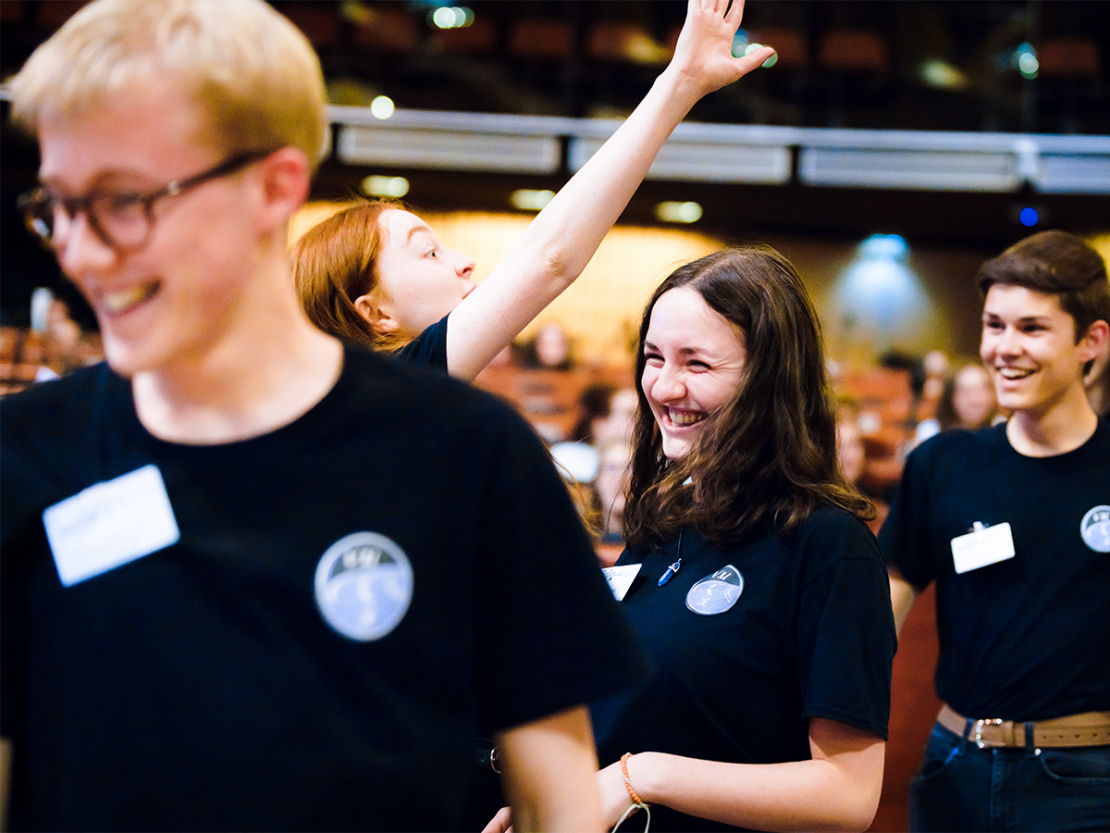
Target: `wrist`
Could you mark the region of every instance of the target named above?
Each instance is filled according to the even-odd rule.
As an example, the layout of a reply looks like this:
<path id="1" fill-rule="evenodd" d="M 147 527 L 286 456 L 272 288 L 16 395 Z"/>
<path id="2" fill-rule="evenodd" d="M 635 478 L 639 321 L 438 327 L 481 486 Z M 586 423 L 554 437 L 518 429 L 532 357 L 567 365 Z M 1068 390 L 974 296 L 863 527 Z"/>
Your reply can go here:
<path id="1" fill-rule="evenodd" d="M 632 785 L 628 765 L 633 753 L 627 752 L 620 759 L 620 765 L 624 781 L 624 785 L 630 800 L 634 806 L 643 807 L 647 804 Z"/>
<path id="2" fill-rule="evenodd" d="M 669 99 L 687 111 L 702 98 L 713 90 L 701 79 L 670 64 L 663 71 L 656 79 L 655 84 Z"/>
<path id="3" fill-rule="evenodd" d="M 624 761 L 628 773 L 627 782 L 643 802 L 648 804 L 663 803 L 659 784 L 658 765 L 662 756 L 655 752 L 641 752 L 627 757 Z"/>

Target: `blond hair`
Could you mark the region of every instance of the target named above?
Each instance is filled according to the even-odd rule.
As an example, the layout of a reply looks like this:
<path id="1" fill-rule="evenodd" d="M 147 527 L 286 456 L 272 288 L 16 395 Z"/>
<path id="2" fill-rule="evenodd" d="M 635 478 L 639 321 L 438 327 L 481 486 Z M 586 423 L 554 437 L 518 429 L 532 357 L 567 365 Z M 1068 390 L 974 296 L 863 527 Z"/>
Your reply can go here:
<path id="1" fill-rule="evenodd" d="M 94 111 L 108 99 L 124 96 L 153 77 L 167 79 L 200 105 L 208 120 L 197 127 L 197 139 L 226 152 L 275 149 L 290 146 L 303 150 L 314 170 L 324 147 L 326 126 L 324 81 L 318 58 L 302 32 L 262 0 L 96 0 L 75 13 L 51 38 L 37 48 L 10 84 L 14 120 L 34 134 L 44 113 L 67 115 Z"/>

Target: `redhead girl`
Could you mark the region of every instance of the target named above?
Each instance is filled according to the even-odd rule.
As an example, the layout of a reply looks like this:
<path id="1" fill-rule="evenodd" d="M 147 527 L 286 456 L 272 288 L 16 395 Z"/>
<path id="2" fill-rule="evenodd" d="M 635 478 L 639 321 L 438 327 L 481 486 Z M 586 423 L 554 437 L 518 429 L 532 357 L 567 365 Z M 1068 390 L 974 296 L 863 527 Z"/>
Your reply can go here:
<path id="1" fill-rule="evenodd" d="M 379 350 L 398 351 L 402 359 L 446 369 L 451 375 L 470 381 L 581 273 L 643 179 L 663 143 L 700 98 L 744 76 L 772 56 L 769 46 L 737 59 L 730 52 L 742 17 L 744 0 L 689 0 L 687 17 L 672 60 L 631 116 L 535 219 L 504 260 L 477 286 L 473 281 L 474 261 L 441 245 L 430 227 L 418 216 L 393 203 L 360 200 L 317 225 L 299 240 L 292 252 L 296 282 L 303 305 L 316 326 L 344 340 Z"/>

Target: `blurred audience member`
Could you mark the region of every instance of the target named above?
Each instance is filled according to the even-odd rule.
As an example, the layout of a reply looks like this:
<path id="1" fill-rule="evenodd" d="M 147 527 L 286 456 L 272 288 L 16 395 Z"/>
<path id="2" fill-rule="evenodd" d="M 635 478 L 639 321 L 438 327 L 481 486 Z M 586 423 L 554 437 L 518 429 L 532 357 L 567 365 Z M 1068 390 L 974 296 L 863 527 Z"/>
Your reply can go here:
<path id="1" fill-rule="evenodd" d="M 83 334 L 80 326 L 71 316 L 68 303 L 55 297 L 51 302 L 46 319 L 46 348 L 51 367 L 60 374 L 64 374 L 86 364 L 81 350 Z"/>
<path id="2" fill-rule="evenodd" d="M 598 444 L 598 466 L 594 489 L 598 507 L 600 540 L 601 544 L 623 545 L 623 514 L 629 481 L 631 454 L 631 445 L 627 437 L 610 436 Z M 614 561 L 620 550 L 614 550 Z"/>
<path id="3" fill-rule="evenodd" d="M 915 445 L 940 432 L 959 428 L 977 430 L 990 426 L 998 415 L 997 400 L 993 384 L 987 371 L 980 362 L 968 362 L 945 381 L 944 389 L 938 402 L 935 417 L 920 421 L 913 440 Z"/>
<path id="4" fill-rule="evenodd" d="M 574 363 L 571 351 L 571 341 L 560 323 L 551 321 L 541 327 L 533 339 L 526 344 L 522 362 L 523 367 L 538 369 L 545 369 L 565 371 L 574 368 Z"/>
<path id="5" fill-rule="evenodd" d="M 638 403 L 636 392 L 632 387 L 624 387 L 618 389 L 612 396 L 608 415 L 595 421 L 594 426 L 594 443 L 599 446 L 610 439 L 619 439 L 627 442 L 631 440 Z"/>
<path id="6" fill-rule="evenodd" d="M 630 387 L 619 388 L 614 383 L 602 381 L 590 384 L 582 392 L 579 398 L 579 418 L 569 436 L 569 440 L 597 445 L 610 438 L 620 438 L 628 440 L 631 436 L 637 404 L 636 391 Z"/>
<path id="7" fill-rule="evenodd" d="M 915 404 L 922 398 L 926 380 L 926 372 L 923 358 L 908 354 L 899 350 L 890 350 L 879 357 L 878 363 L 880 367 L 892 370 L 905 371 L 909 376 L 910 384 Z"/>
<path id="8" fill-rule="evenodd" d="M 590 485 L 592 511 L 582 513 L 597 536 L 599 557 L 605 566 L 610 566 L 619 555 L 623 544 L 622 519 L 628 476 L 632 431 L 638 402 L 635 390 L 630 387 L 619 388 L 613 383 L 603 381 L 590 384 L 580 396 L 579 407 L 582 414 L 571 434 L 572 441 L 554 444 L 552 452 L 566 473 Z"/>
<path id="9" fill-rule="evenodd" d="M 842 402 L 837 410 L 836 441 L 838 460 L 846 479 L 853 484 L 857 484 L 863 474 L 866 454 L 858 419 L 860 414 L 854 403 Z"/>
<path id="10" fill-rule="evenodd" d="M 613 396 L 618 387 L 613 383 L 602 381 L 592 383 L 582 390 L 578 402 L 578 418 L 568 437 L 570 441 L 594 444 L 595 439 L 595 424 L 609 416 Z"/>
<path id="11" fill-rule="evenodd" d="M 861 484 L 867 461 L 866 445 L 863 440 L 863 433 L 859 422 L 860 412 L 857 404 L 852 400 L 844 399 L 838 404 L 836 423 L 836 446 L 838 462 L 847 481 L 866 493 Z M 877 512 L 876 517 L 867 522 L 873 533 L 877 535 L 888 510 L 887 504 L 869 495 L 875 504 Z"/>
<path id="12" fill-rule="evenodd" d="M 943 392 L 945 383 L 949 376 L 950 362 L 947 353 L 942 350 L 936 349 L 926 353 L 922 361 L 922 366 L 924 373 L 924 381 L 922 386 L 921 397 L 922 403 L 937 403 Z"/>

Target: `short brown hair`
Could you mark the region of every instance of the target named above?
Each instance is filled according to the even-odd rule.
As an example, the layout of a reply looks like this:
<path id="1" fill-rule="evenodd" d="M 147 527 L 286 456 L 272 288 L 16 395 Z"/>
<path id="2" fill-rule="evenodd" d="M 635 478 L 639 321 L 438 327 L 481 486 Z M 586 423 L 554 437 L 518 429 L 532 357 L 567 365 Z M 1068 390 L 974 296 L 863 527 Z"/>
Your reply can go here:
<path id="1" fill-rule="evenodd" d="M 1110 321 L 1110 288 L 1105 261 L 1097 251 L 1080 238 L 1067 232 L 1053 230 L 1039 233 L 1023 239 L 983 265 L 978 272 L 977 280 L 984 297 L 993 284 L 1013 285 L 1044 293 L 1057 295 L 1062 309 L 1075 320 L 1077 344 L 1096 320 Z"/>

